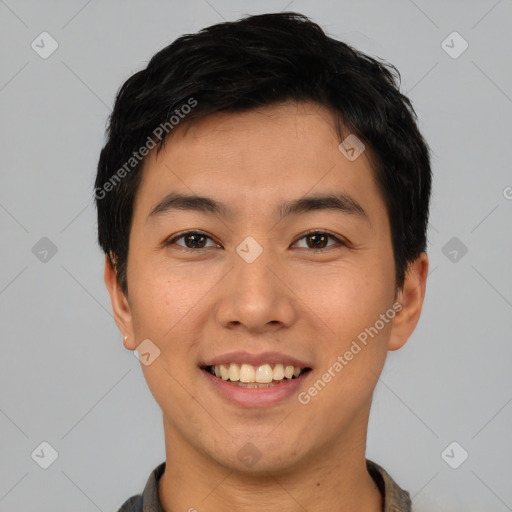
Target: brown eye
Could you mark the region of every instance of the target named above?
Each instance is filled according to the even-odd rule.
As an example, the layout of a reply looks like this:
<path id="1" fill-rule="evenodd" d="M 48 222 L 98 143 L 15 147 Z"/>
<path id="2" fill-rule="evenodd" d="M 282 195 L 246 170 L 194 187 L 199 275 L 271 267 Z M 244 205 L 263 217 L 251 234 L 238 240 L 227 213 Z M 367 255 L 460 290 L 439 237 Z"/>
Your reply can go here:
<path id="1" fill-rule="evenodd" d="M 306 247 L 300 247 L 307 249 L 313 249 L 319 251 L 329 248 L 333 246 L 345 246 L 346 244 L 333 235 L 329 233 L 320 231 L 316 231 L 307 233 L 297 240 L 296 244 L 302 240 L 306 240 Z M 328 245 L 329 239 L 334 240 L 336 243 Z"/>
<path id="2" fill-rule="evenodd" d="M 186 247 L 194 249 L 195 248 L 203 248 L 205 244 L 206 238 L 208 238 L 203 235 L 199 234 L 191 234 L 183 236 L 183 237 Z"/>
<path id="3" fill-rule="evenodd" d="M 306 239 L 312 242 L 310 248 L 320 249 L 325 248 L 329 237 L 324 235 L 325 234 L 310 234 L 312 235 L 307 235 Z"/>
<path id="4" fill-rule="evenodd" d="M 206 244 L 211 238 L 203 233 L 190 231 L 177 236 L 165 242 L 165 245 L 168 246 L 176 245 L 183 248 L 185 250 L 198 250 L 207 248 Z M 177 243 L 178 240 L 183 240 L 183 243 Z M 213 243 L 213 246 L 218 246 L 217 244 Z"/>

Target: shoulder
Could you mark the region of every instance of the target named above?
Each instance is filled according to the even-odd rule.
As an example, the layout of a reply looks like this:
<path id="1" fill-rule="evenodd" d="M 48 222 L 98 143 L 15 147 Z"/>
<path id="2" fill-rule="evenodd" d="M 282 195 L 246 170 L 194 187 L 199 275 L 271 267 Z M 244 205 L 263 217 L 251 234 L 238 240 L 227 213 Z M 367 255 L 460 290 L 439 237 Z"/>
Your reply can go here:
<path id="1" fill-rule="evenodd" d="M 143 512 L 143 504 L 142 495 L 138 494 L 129 498 L 125 501 L 117 512 Z"/>
<path id="2" fill-rule="evenodd" d="M 155 468 L 151 473 L 147 481 L 143 492 L 128 498 L 117 512 L 164 512 L 159 499 L 158 490 L 158 483 L 165 469 L 166 462 L 164 461 Z"/>
<path id="3" fill-rule="evenodd" d="M 382 495 L 383 499 L 383 512 L 411 512 L 412 508 L 411 498 L 409 492 L 401 488 L 384 468 L 376 463 L 368 459 L 366 459 L 367 470 L 374 480 Z"/>

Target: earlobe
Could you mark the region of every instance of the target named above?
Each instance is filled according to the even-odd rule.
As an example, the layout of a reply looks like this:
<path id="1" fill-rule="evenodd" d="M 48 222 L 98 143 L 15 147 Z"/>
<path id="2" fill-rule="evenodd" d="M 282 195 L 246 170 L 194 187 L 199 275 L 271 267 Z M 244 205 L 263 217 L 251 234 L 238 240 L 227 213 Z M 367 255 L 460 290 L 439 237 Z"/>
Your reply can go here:
<path id="1" fill-rule="evenodd" d="M 133 350 L 136 348 L 130 340 L 130 338 L 128 335 L 124 335 L 123 338 L 123 343 L 124 347 L 128 350 Z"/>
<path id="2" fill-rule="evenodd" d="M 409 266 L 405 277 L 404 284 L 397 297 L 396 302 L 401 305 L 401 309 L 394 317 L 389 341 L 388 350 L 393 351 L 402 347 L 408 340 L 415 328 L 419 320 L 424 300 L 429 263 L 426 253 L 422 252 Z"/>
<path id="3" fill-rule="evenodd" d="M 105 260 L 104 281 L 110 296 L 114 319 L 119 329 L 123 335 L 123 343 L 126 349 L 131 350 L 135 350 L 136 346 L 133 328 L 131 310 L 127 299 L 120 287 L 118 283 L 117 274 L 113 266 L 106 255 Z"/>

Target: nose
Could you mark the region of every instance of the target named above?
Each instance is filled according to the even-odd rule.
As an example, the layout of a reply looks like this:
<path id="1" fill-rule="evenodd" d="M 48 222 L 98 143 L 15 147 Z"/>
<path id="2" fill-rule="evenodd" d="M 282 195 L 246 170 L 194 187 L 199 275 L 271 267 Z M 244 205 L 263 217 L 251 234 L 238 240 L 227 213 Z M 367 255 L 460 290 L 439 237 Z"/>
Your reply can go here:
<path id="1" fill-rule="evenodd" d="M 217 320 L 223 328 L 242 328 L 253 333 L 261 333 L 278 330 L 285 326 L 289 327 L 296 321 L 298 309 L 297 305 L 298 299 L 293 292 L 293 286 L 290 273 L 279 263 L 270 250 L 265 250 L 253 261 L 249 263 L 235 252 L 233 256 L 233 267 L 224 280 L 216 307 Z"/>

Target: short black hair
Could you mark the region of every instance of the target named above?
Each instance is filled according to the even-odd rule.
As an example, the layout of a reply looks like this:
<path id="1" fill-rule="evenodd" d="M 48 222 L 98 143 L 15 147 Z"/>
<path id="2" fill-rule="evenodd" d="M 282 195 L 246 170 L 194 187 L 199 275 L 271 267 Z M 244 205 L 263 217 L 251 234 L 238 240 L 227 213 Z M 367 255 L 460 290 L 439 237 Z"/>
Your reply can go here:
<path id="1" fill-rule="evenodd" d="M 335 114 L 337 132 L 341 141 L 346 134 L 355 134 L 370 150 L 376 182 L 385 202 L 390 222 L 395 265 L 396 290 L 402 288 L 409 263 L 426 250 L 431 180 L 429 149 L 416 124 L 417 117 L 409 99 L 399 91 L 401 74 L 394 66 L 380 59 L 369 56 L 340 41 L 327 36 L 321 27 L 302 14 L 290 11 L 249 16 L 233 22 L 223 22 L 180 37 L 152 57 L 146 68 L 132 75 L 119 89 L 107 129 L 107 140 L 100 154 L 94 191 L 98 215 L 98 242 L 116 270 L 118 283 L 126 295 L 128 291 L 126 272 L 134 199 L 141 180 L 141 169 L 147 149 L 158 145 L 157 152 L 182 117 L 188 123 L 217 112 L 241 112 L 287 101 L 314 102 L 328 109 Z"/>

